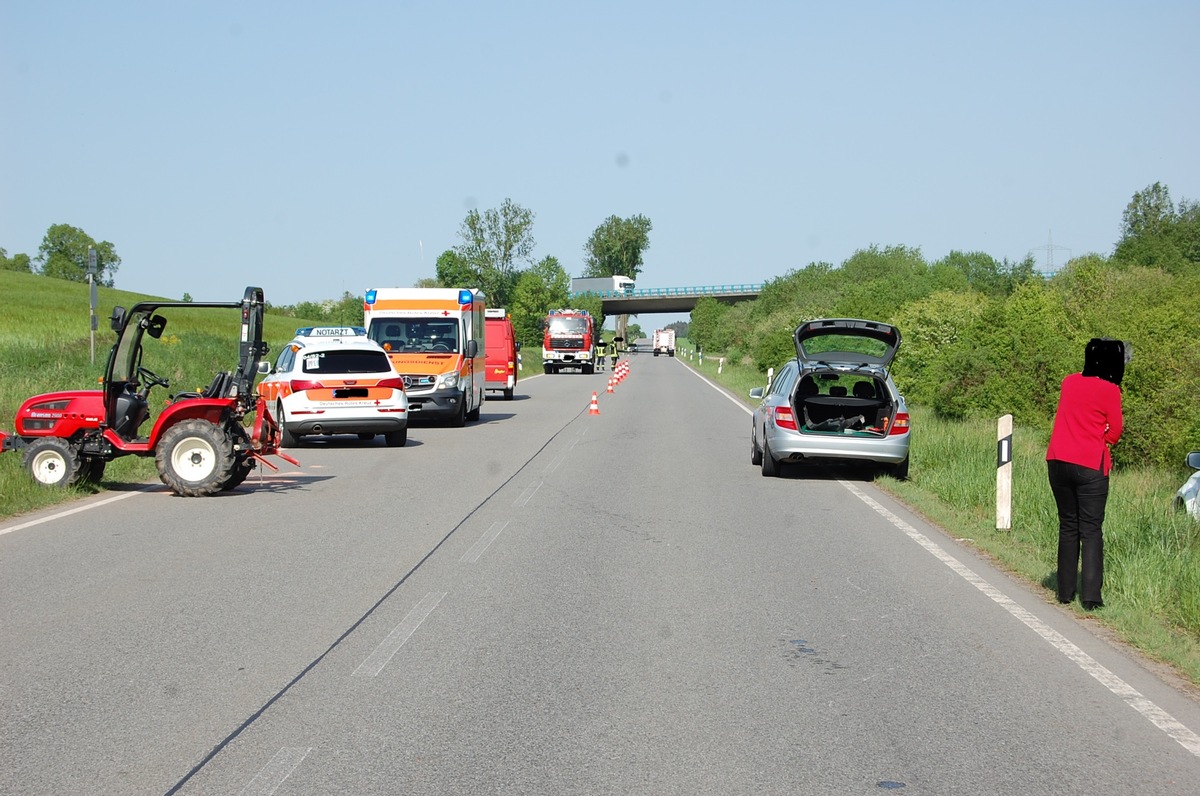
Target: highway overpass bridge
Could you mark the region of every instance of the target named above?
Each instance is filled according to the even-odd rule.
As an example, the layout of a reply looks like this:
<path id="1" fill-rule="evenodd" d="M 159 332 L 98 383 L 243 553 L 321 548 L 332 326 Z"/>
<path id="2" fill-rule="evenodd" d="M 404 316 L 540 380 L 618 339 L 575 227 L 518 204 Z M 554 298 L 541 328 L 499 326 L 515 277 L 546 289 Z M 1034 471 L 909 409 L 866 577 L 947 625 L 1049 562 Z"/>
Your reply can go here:
<path id="1" fill-rule="evenodd" d="M 639 288 L 629 291 L 602 291 L 572 292 L 569 297 L 574 298 L 587 295 L 599 297 L 602 301 L 602 309 L 605 316 L 627 315 L 637 315 L 649 313 L 689 313 L 701 297 L 707 296 L 723 303 L 731 304 L 756 298 L 763 287 L 762 283 L 752 284 L 718 285 L 693 287 Z"/>

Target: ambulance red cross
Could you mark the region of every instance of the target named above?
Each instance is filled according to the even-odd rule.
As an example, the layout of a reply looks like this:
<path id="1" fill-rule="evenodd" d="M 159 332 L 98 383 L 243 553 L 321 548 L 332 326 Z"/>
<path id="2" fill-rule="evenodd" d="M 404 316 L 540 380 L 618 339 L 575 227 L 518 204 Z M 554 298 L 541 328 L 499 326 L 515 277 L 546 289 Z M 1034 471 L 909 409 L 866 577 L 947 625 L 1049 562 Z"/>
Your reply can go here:
<path id="1" fill-rule="evenodd" d="M 340 326 L 298 328 L 295 338 L 286 345 L 269 374 L 259 383 L 258 392 L 272 409 L 281 430 L 282 447 L 297 447 L 304 436 L 354 434 L 366 442 L 381 433 L 388 446 L 399 447 L 407 444 L 408 402 L 402 378 L 381 346 L 368 338 L 364 327 Z"/>

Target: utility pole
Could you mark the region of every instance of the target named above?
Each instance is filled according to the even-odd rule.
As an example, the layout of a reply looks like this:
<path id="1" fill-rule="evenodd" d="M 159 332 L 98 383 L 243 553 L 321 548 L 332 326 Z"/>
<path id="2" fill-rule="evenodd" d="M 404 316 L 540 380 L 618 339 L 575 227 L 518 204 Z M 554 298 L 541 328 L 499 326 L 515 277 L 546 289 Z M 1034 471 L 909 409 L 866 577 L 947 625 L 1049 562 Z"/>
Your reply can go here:
<path id="1" fill-rule="evenodd" d="M 1071 252 L 1069 248 L 1053 244 L 1052 237 L 1052 231 L 1048 231 L 1048 243 L 1044 246 L 1031 249 L 1029 253 L 1031 254 L 1036 251 L 1041 252 L 1045 252 L 1045 257 L 1046 265 L 1042 272 L 1046 275 L 1053 276 L 1056 272 L 1054 251 L 1063 251 L 1067 252 L 1067 259 L 1070 260 Z"/>

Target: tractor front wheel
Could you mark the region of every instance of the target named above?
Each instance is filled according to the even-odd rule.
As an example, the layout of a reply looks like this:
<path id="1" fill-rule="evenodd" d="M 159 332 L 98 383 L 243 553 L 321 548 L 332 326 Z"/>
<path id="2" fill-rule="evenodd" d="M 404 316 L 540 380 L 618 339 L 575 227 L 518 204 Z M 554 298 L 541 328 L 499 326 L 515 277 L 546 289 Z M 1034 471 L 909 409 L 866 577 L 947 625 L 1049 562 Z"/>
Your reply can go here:
<path id="1" fill-rule="evenodd" d="M 235 465 L 235 457 L 230 439 L 223 428 L 201 419 L 190 419 L 178 423 L 164 433 L 157 447 L 155 457 L 160 479 L 177 494 L 183 496 L 205 496 L 219 493 L 231 480 Z"/>
<path id="2" fill-rule="evenodd" d="M 53 487 L 67 487 L 76 484 L 83 475 L 82 463 L 76 451 L 66 440 L 55 437 L 39 438 L 26 446 L 23 453 L 23 464 L 35 481 L 42 486 Z"/>

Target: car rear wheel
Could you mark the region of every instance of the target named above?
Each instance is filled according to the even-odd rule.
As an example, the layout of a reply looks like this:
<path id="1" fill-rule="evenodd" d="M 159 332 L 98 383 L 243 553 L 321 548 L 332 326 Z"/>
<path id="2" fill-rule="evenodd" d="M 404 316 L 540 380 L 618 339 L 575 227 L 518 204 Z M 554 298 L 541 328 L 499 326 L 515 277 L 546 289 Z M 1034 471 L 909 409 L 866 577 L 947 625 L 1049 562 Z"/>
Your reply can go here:
<path id="1" fill-rule="evenodd" d="M 506 388 L 503 392 L 504 400 L 513 400 L 515 390 L 512 388 Z"/>
<path id="2" fill-rule="evenodd" d="M 286 417 L 282 403 L 278 403 L 277 406 L 276 416 L 280 433 L 280 448 L 294 448 L 299 446 L 300 442 L 300 435 L 293 434 L 288 428 Z"/>
<path id="3" fill-rule="evenodd" d="M 888 474 L 899 481 L 907 480 L 909 476 L 909 458 L 907 455 L 904 460 L 898 464 L 892 465 L 888 468 Z"/>
<path id="4" fill-rule="evenodd" d="M 761 472 L 764 477 L 776 477 L 780 475 L 780 466 L 773 456 L 770 450 L 769 444 L 764 438 L 761 456 Z"/>
<path id="5" fill-rule="evenodd" d="M 384 437 L 387 447 L 402 447 L 406 445 L 408 432 L 407 427 L 398 431 L 385 433 Z"/>

